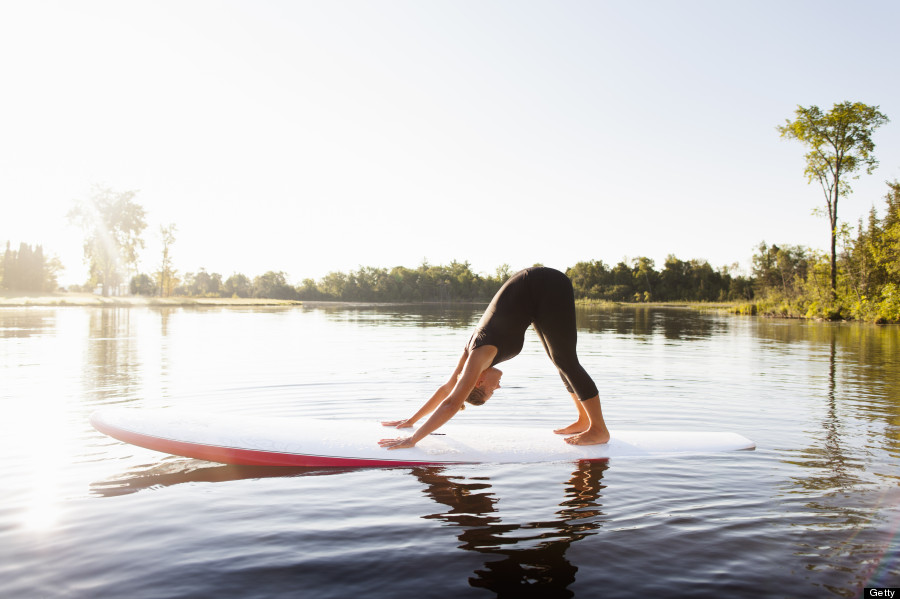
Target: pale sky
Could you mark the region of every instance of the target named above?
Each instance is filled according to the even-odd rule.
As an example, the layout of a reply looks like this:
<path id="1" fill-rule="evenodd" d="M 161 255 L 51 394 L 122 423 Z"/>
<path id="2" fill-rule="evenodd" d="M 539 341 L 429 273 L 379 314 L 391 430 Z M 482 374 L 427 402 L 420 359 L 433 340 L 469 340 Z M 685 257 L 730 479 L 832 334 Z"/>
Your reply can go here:
<path id="1" fill-rule="evenodd" d="M 660 269 L 667 254 L 708 260 L 715 268 L 738 262 L 746 269 L 759 241 L 827 248 L 827 222 L 810 212 L 823 204 L 822 191 L 805 181 L 802 144 L 781 139 L 776 129 L 801 105 L 858 101 L 879 106 L 893 121 L 874 134 L 880 169 L 856 182 L 839 215 L 850 224 L 882 204 L 887 180 L 900 179 L 900 81 L 898 75 L 900 1 L 764 1 L 352 1 L 76 1 L 0 0 L 0 242 L 41 244 L 66 265 L 61 283 L 84 282 L 80 234 L 64 218 L 75 199 L 87 199 L 94 183 L 137 193 L 148 219 L 141 271 L 159 268 L 159 225 L 178 225 L 173 251 L 176 269 L 256 276 L 268 270 L 285 270 L 291 283 L 364 266 L 391 267 L 469 261 L 476 272 L 491 273 L 504 262 L 516 270 L 537 262 L 563 269 L 580 261 L 651 257 Z"/>

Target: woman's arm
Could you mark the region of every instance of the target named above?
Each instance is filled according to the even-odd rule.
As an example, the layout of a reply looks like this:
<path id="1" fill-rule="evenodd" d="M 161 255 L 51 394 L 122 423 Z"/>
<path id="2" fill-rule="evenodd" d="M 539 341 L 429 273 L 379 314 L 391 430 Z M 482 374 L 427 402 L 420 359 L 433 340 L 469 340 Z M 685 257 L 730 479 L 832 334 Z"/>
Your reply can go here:
<path id="1" fill-rule="evenodd" d="M 431 416 L 411 437 L 395 439 L 383 439 L 378 443 L 383 447 L 390 449 L 410 448 L 423 438 L 439 428 L 453 417 L 459 410 L 465 400 L 477 384 L 483 372 L 489 368 L 497 351 L 496 347 L 488 345 L 477 348 L 463 357 L 457 368 L 460 372 L 449 394 L 441 400 L 435 400 L 437 406 L 425 411 L 438 394 L 436 393 L 414 417 L 416 419 L 434 410 Z M 448 383 L 454 382 L 452 378 Z"/>
<path id="2" fill-rule="evenodd" d="M 457 365 L 449 379 L 437 389 L 437 390 L 413 416 L 405 420 L 391 421 L 383 421 L 382 425 L 391 427 L 402 428 L 410 427 L 423 417 L 434 411 L 447 396 L 451 393 L 466 362 L 468 355 L 468 351 L 464 351 L 459 360 Z"/>

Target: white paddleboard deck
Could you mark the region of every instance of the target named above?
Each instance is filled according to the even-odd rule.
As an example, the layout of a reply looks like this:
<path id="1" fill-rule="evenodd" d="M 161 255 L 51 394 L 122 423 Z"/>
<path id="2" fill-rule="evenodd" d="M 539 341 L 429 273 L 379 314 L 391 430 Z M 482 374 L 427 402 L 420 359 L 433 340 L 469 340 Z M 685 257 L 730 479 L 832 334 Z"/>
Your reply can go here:
<path id="1" fill-rule="evenodd" d="M 411 449 L 387 450 L 378 446 L 379 439 L 409 436 L 414 429 L 398 429 L 385 427 L 374 421 L 323 420 L 201 413 L 172 409 L 103 408 L 91 415 L 91 423 L 98 431 L 125 442 L 165 453 L 222 463 L 243 465 L 310 467 L 372 467 L 464 463 L 519 463 L 561 461 L 596 461 L 624 457 L 698 454 L 756 448 L 752 440 L 733 432 L 613 431 L 610 442 L 602 445 L 572 446 L 549 428 L 506 427 L 449 423 Z"/>

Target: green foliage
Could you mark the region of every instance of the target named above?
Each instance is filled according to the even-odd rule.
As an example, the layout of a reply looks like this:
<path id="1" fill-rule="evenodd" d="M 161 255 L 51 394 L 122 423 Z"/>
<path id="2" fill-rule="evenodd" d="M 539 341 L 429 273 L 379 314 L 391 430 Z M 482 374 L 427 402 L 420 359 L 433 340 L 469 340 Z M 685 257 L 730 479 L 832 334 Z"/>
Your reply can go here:
<path id="1" fill-rule="evenodd" d="M 223 285 L 222 290 L 222 296 L 226 297 L 247 298 L 253 296 L 253 292 L 252 283 L 248 277 L 239 273 L 235 273 L 228 278 Z"/>
<path id="2" fill-rule="evenodd" d="M 262 298 L 294 300 L 299 299 L 297 290 L 286 283 L 286 276 L 284 272 L 269 271 L 264 274 L 255 278 L 253 284 L 253 297 Z"/>
<path id="3" fill-rule="evenodd" d="M 375 302 L 435 302 L 488 301 L 511 274 L 508 265 L 499 266 L 494 276 L 484 277 L 473 272 L 469 263 L 452 261 L 448 266 L 433 266 L 425 262 L 415 269 L 399 266 L 390 269 L 369 267 L 362 267 L 349 273 L 330 272 L 317 283 L 311 279 L 306 279 L 298 290 L 300 300 L 329 300 Z"/>
<path id="4" fill-rule="evenodd" d="M 670 254 L 662 271 L 657 271 L 653 260 L 645 257 L 639 257 L 633 260 L 631 266 L 621 261 L 612 269 L 601 261 L 580 262 L 566 271 L 573 283 L 576 298 L 589 300 L 646 302 L 651 301 L 687 301 L 696 302 L 733 301 L 752 297 L 751 281 L 743 277 L 734 277 L 725 268 L 714 270 L 707 261 L 699 260 L 682 261 Z"/>
<path id="5" fill-rule="evenodd" d="M 91 283 L 102 285 L 104 297 L 109 295 L 109 290 L 119 285 L 127 267 L 137 263 L 138 249 L 145 247 L 141 235 L 146 226 L 144 209 L 134 201 L 137 191 L 116 192 L 107 188 L 95 186 L 88 202 L 77 202 L 68 214 L 70 222 L 79 225 L 85 233 L 84 251 L 85 259 L 89 264 L 91 275 Z"/>
<path id="6" fill-rule="evenodd" d="M 0 261 L 0 288 L 12 291 L 41 292 L 52 292 L 57 290 L 57 275 L 62 269 L 61 263 L 57 257 L 48 258 L 44 255 L 42 245 L 33 246 L 21 242 L 18 251 L 12 250 L 8 241 L 6 249 Z"/>
<path id="7" fill-rule="evenodd" d="M 129 286 L 129 290 L 132 295 L 153 296 L 157 295 L 157 287 L 153 279 L 149 275 L 141 273 L 133 277 L 130 281 Z"/>
<path id="8" fill-rule="evenodd" d="M 888 283 L 881 289 L 881 300 L 878 304 L 877 309 L 877 316 L 876 320 L 882 322 L 900 322 L 900 286 L 895 283 Z"/>
<path id="9" fill-rule="evenodd" d="M 222 276 L 217 273 L 208 274 L 202 267 L 198 273 L 189 273 L 185 274 L 182 285 L 176 289 L 176 293 L 180 295 L 203 297 L 221 297 L 223 287 Z"/>
<path id="10" fill-rule="evenodd" d="M 159 271 L 157 273 L 157 280 L 159 284 L 160 295 L 164 297 L 170 296 L 178 283 L 177 272 L 174 268 L 171 253 L 171 247 L 175 241 L 176 225 L 173 223 L 167 226 L 161 226 L 159 231 L 162 243 L 162 258 Z"/>
<path id="11" fill-rule="evenodd" d="M 878 163 L 873 154 L 875 146 L 872 137 L 873 131 L 890 120 L 878 110 L 879 106 L 870 106 L 857 102 L 846 102 L 834 105 L 826 114 L 817 106 L 797 107 L 794 121 L 787 120 L 785 125 L 778 128 L 783 138 L 799 140 L 811 149 L 805 156 L 806 162 L 805 173 L 810 183 L 818 182 L 823 190 L 828 214 L 831 245 L 831 269 L 830 276 L 832 295 L 836 294 L 837 281 L 836 246 L 838 231 L 838 205 L 840 197 L 852 192 L 847 179 L 858 178 L 857 172 L 862 168 L 870 175 Z"/>
<path id="12" fill-rule="evenodd" d="M 758 313 L 830 320 L 851 319 L 873 322 L 900 322 L 900 183 L 892 182 L 885 197 L 886 207 L 884 218 L 873 208 L 866 222 L 860 221 L 855 233 L 846 228 L 841 232 L 842 250 L 839 255 L 833 294 L 827 282 L 831 266 L 828 256 L 796 246 L 772 246 L 762 243 L 753 258 L 757 301 L 755 305 Z"/>
<path id="13" fill-rule="evenodd" d="M 780 288 L 782 295 L 786 298 L 795 298 L 804 291 L 803 284 L 807 279 L 817 258 L 808 249 L 801 246 L 795 246 L 785 245 L 781 247 L 777 245 L 768 246 L 764 241 L 758 247 L 758 253 L 754 254 L 752 261 L 752 271 L 757 289 L 762 290 L 776 289 Z M 814 274 L 813 281 L 819 281 Z M 821 293 L 817 285 L 817 293 Z"/>

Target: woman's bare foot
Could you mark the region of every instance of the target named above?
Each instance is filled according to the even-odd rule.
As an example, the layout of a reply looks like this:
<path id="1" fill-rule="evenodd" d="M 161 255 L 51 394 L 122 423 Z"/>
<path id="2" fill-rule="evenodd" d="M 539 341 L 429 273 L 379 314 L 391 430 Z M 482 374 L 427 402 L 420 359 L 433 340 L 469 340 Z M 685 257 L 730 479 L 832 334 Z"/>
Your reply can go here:
<path id="1" fill-rule="evenodd" d="M 569 435 L 573 434 L 580 433 L 587 431 L 590 425 L 590 422 L 583 422 L 579 420 L 565 427 L 557 429 L 554 429 L 554 433 L 562 435 Z"/>
<path id="2" fill-rule="evenodd" d="M 573 445 L 586 445 L 603 444 L 609 442 L 610 438 L 610 433 L 604 427 L 591 428 L 579 434 L 574 435 L 565 439 L 566 442 Z"/>

